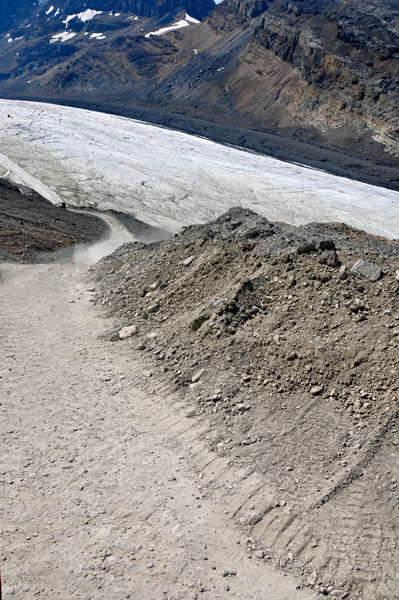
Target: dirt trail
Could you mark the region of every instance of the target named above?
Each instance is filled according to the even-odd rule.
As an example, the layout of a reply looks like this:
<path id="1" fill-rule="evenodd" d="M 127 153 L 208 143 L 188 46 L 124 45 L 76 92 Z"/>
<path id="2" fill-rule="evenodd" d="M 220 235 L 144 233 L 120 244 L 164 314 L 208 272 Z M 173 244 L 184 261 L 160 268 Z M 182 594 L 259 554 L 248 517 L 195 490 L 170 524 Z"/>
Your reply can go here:
<path id="1" fill-rule="evenodd" d="M 248 557 L 242 534 L 232 519 L 232 507 L 239 496 L 248 501 L 256 481 L 227 466 L 226 459 L 210 453 L 198 438 L 206 425 L 200 417 L 187 419 L 185 407 L 158 388 L 148 395 L 133 386 L 133 377 L 142 370 L 127 350 L 100 339 L 102 331 L 110 325 L 92 307 L 86 268 L 69 265 L 2 265 L 3 284 L 0 288 L 0 388 L 1 490 L 0 555 L 5 600 L 17 598 L 107 599 L 128 598 L 154 600 L 182 598 L 284 600 L 304 600 L 314 596 L 310 589 L 296 589 L 297 581 L 274 570 L 274 562 Z M 223 577 L 223 570 L 237 572 Z"/>

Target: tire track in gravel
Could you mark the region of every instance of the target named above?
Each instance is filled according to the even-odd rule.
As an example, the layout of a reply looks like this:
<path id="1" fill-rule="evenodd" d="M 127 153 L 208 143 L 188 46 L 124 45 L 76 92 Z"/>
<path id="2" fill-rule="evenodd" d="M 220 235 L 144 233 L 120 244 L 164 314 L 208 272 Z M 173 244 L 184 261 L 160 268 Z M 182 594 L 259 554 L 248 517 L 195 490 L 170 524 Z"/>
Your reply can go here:
<path id="1" fill-rule="evenodd" d="M 185 418 L 186 408 L 158 387 L 151 396 L 138 389 L 132 382 L 141 371 L 140 363 L 133 363 L 128 344 L 121 349 L 100 338 L 108 323 L 93 310 L 85 269 L 66 265 L 2 265 L 0 328 L 0 441 L 1 445 L 0 472 L 1 498 L 0 553 L 5 599 L 66 598 L 105 600 L 128 598 L 148 600 L 203 597 L 209 599 L 306 600 L 312 596 L 310 589 L 295 589 L 298 581 L 273 570 L 272 564 L 248 558 L 242 544 L 236 545 L 242 534 L 231 517 L 231 507 L 259 488 L 258 477 L 229 470 L 226 458 L 214 456 L 197 437 L 207 429 L 203 420 Z M 224 570 L 236 571 L 236 575 L 221 576 Z M 236 495 L 230 496 L 233 481 Z"/>

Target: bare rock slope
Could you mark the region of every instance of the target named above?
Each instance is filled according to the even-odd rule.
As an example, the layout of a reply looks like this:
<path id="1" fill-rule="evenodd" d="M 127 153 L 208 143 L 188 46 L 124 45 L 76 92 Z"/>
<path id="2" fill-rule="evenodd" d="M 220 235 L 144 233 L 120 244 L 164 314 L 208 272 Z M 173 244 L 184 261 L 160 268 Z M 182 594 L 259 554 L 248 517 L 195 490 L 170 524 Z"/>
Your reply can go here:
<path id="1" fill-rule="evenodd" d="M 108 227 L 97 217 L 85 214 L 73 213 L 52 204 L 35 191 L 22 185 L 15 185 L 3 179 L 0 184 L 0 262 L 15 260 L 19 262 L 33 262 L 37 260 L 43 260 L 45 255 L 49 259 L 52 255 L 54 260 L 59 260 L 60 254 L 56 252 L 67 247 L 73 248 L 78 243 L 95 241 L 103 237 Z"/>
<path id="2" fill-rule="evenodd" d="M 248 556 L 275 561 L 278 568 L 295 575 L 300 587 L 312 587 L 320 597 L 391 599 L 396 597 L 398 478 L 398 425 L 399 245 L 338 224 L 313 224 L 299 228 L 271 223 L 248 210 L 233 209 L 210 224 L 188 227 L 168 241 L 147 245 L 126 245 L 91 269 L 97 308 L 113 319 L 105 338 L 143 364 L 135 383 L 150 392 L 162 384 L 187 403 L 187 416 L 206 423 L 201 436 L 215 458 L 224 456 L 231 467 L 242 468 L 255 483 L 250 496 L 234 499 L 233 519 L 242 530 Z"/>

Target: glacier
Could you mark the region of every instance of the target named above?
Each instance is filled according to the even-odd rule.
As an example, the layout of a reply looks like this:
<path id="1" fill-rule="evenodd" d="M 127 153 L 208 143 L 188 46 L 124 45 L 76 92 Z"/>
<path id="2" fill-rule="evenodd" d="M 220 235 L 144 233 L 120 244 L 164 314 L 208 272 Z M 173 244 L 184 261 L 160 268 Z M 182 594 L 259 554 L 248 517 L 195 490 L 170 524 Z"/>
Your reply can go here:
<path id="1" fill-rule="evenodd" d="M 399 239 L 399 193 L 394 191 L 343 178 L 298 164 L 294 164 L 132 119 L 80 109 L 35 102 L 0 100 L 0 175 L 30 186 L 39 185 L 39 191 L 55 203 L 59 199 L 75 206 L 93 206 L 100 210 L 111 209 L 131 214 L 144 222 L 176 232 L 184 225 L 205 222 L 217 217 L 232 206 L 247 207 L 271 220 L 298 225 L 310 222 L 343 222 L 373 234 Z"/>

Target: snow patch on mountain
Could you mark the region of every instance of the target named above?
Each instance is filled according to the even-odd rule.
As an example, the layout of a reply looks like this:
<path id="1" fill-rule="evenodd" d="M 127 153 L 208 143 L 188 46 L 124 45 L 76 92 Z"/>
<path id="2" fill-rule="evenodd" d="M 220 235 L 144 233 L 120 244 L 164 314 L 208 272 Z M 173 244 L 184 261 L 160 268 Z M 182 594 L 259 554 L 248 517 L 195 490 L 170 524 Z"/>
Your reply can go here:
<path id="1" fill-rule="evenodd" d="M 79 19 L 83 22 L 86 22 L 92 19 L 97 15 L 102 14 L 103 11 L 98 11 L 91 9 L 86 9 L 85 11 L 77 14 L 69 15 L 67 17 L 63 22 L 67 27 L 69 22 L 70 21 L 76 17 Z"/>
<path id="2" fill-rule="evenodd" d="M 56 34 L 50 39 L 50 43 L 55 43 L 53 42 L 59 41 L 64 42 L 76 36 L 76 33 L 72 32 L 65 31 L 58 34 Z"/>
<path id="3" fill-rule="evenodd" d="M 185 18 L 185 20 L 194 24 L 199 24 L 200 22 L 200 21 L 190 16 L 186 13 Z"/>
<path id="4" fill-rule="evenodd" d="M 201 22 L 185 13 L 185 18 L 177 22 L 170 26 L 162 28 L 156 31 L 147 33 L 144 37 L 148 38 L 152 35 L 163 35 L 169 32 L 186 27 L 190 25 L 190 23 L 197 24 Z"/>
<path id="5" fill-rule="evenodd" d="M 162 28 L 154 32 L 151 32 L 145 35 L 146 38 L 148 38 L 153 35 L 153 36 L 158 35 L 158 36 L 163 35 L 169 32 L 189 26 L 189 23 L 185 20 L 179 20 L 181 21 L 175 23 L 171 26 Z"/>

